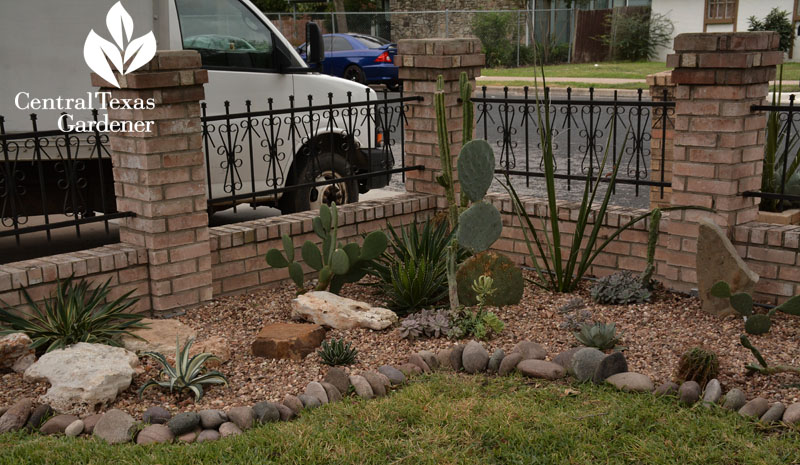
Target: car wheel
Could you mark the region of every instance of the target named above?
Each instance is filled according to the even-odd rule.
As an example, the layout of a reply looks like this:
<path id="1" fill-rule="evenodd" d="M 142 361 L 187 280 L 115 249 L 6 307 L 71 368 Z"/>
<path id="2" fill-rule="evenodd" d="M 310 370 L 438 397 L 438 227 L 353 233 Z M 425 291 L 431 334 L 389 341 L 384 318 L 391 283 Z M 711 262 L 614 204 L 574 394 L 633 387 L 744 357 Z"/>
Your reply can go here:
<path id="1" fill-rule="evenodd" d="M 363 70 L 359 66 L 355 65 L 349 65 L 345 70 L 343 74 L 343 79 L 351 80 L 365 85 L 366 81 L 365 76 Z"/>
<path id="2" fill-rule="evenodd" d="M 401 88 L 403 83 L 399 82 L 393 82 L 386 84 L 386 86 L 387 90 L 391 92 L 398 92 Z"/>
<path id="3" fill-rule="evenodd" d="M 312 210 L 318 210 L 323 203 L 330 205 L 334 202 L 338 205 L 357 202 L 359 197 L 358 182 L 353 180 L 338 183 L 297 189 L 286 192 L 279 202 L 279 208 L 283 214 Z M 349 164 L 343 156 L 328 152 L 319 154 L 316 162 L 309 160 L 304 163 L 295 177 L 295 183 L 300 184 L 337 179 L 353 174 Z"/>

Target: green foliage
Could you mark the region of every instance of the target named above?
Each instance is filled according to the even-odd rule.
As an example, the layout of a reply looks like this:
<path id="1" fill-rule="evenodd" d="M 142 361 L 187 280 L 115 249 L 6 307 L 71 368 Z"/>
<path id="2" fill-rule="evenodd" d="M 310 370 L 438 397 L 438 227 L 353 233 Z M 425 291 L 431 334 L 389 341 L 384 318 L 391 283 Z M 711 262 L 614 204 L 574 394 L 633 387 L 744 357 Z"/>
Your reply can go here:
<path id="1" fill-rule="evenodd" d="M 324 204 L 320 208 L 320 214 L 312 220 L 313 230 L 322 241 L 320 247 L 310 241 L 306 241 L 301 248 L 301 254 L 305 263 L 318 272 L 318 283 L 314 290 L 321 291 L 328 290 L 337 295 L 345 283 L 357 282 L 365 276 L 373 261 L 382 255 L 387 247 L 388 239 L 383 231 L 375 231 L 365 236 L 362 247 L 355 243 L 341 244 L 338 240 L 338 213 L 335 203 L 330 207 Z M 284 234 L 282 238 L 284 252 L 274 248 L 267 251 L 266 260 L 271 267 L 288 269 L 290 276 L 300 291 L 304 292 L 304 276 L 300 264 L 294 260 L 294 245 L 288 235 Z"/>
<path id="2" fill-rule="evenodd" d="M 485 340 L 503 331 L 504 324 L 495 313 L 486 310 L 485 306 L 490 304 L 491 296 L 497 293 L 493 279 L 488 276 L 481 276 L 472 283 L 472 291 L 476 296 L 477 306 L 475 310 L 465 307 L 461 307 L 451 314 L 451 324 L 450 337 L 458 339 L 468 337 L 474 337 L 479 340 Z"/>
<path id="3" fill-rule="evenodd" d="M 434 262 L 427 258 L 411 258 L 404 261 L 396 261 L 390 270 L 391 280 L 381 286 L 388 306 L 399 315 L 404 315 L 418 309 L 438 304 L 447 297 L 448 292 L 446 274 L 441 273 L 442 262 Z"/>
<path id="4" fill-rule="evenodd" d="M 190 349 L 194 341 L 193 338 L 188 338 L 182 349 L 176 337 L 176 347 L 175 364 L 174 368 L 163 354 L 155 352 L 146 352 L 142 355 L 152 358 L 162 366 L 159 379 L 152 379 L 141 386 L 138 392 L 140 399 L 146 389 L 156 386 L 169 389 L 171 394 L 175 390 L 179 393 L 190 390 L 195 396 L 195 402 L 199 401 L 204 395 L 204 385 L 228 385 L 227 379 L 221 372 L 214 370 L 208 371 L 204 365 L 210 360 L 220 360 L 211 353 L 202 353 L 189 357 Z"/>
<path id="5" fill-rule="evenodd" d="M 745 318 L 745 331 L 749 334 L 758 335 L 768 333 L 772 324 L 771 319 L 774 314 L 779 311 L 791 315 L 800 316 L 800 296 L 795 296 L 789 299 L 785 302 L 771 309 L 765 314 L 754 314 L 753 309 L 753 300 L 751 295 L 744 292 L 733 294 L 729 284 L 724 281 L 719 281 L 714 284 L 710 290 L 710 294 L 714 297 L 725 299 L 729 299 L 731 307 Z"/>
<path id="6" fill-rule="evenodd" d="M 37 304 L 31 297 L 25 288 L 21 290 L 30 310 L 28 319 L 19 315 L 22 309 L 12 309 L 0 300 L 0 336 L 22 331 L 32 339 L 32 348 L 47 351 L 64 348 L 69 345 L 81 342 L 120 346 L 119 339 L 122 335 L 131 335 L 132 330 L 147 327 L 140 322 L 144 316 L 125 312 L 139 300 L 129 298 L 133 291 L 128 292 L 114 300 L 108 301 L 110 278 L 102 285 L 90 290 L 90 283 L 83 279 L 76 283 L 71 278 L 58 282 L 55 292 L 41 304 Z"/>
<path id="7" fill-rule="evenodd" d="M 459 215 L 458 243 L 474 252 L 481 252 L 486 250 L 500 237 L 502 230 L 502 217 L 495 206 L 483 200 L 491 184 L 494 175 L 495 161 L 493 150 L 486 140 L 478 139 L 465 144 L 460 152 L 458 163 L 459 182 L 465 197 L 461 203 L 464 207 L 467 200 L 475 202 Z"/>
<path id="8" fill-rule="evenodd" d="M 661 211 L 659 208 L 655 208 L 651 213 L 647 252 L 647 265 L 640 278 L 642 285 L 648 289 L 652 290 L 654 283 L 652 277 L 655 270 L 655 265 L 654 258 L 660 229 Z"/>
<path id="9" fill-rule="evenodd" d="M 795 36 L 789 12 L 782 10 L 775 6 L 766 16 L 762 21 L 751 15 L 748 19 L 749 26 L 747 31 L 776 31 L 780 36 L 780 40 L 779 49 L 787 53 L 791 50 Z"/>
<path id="10" fill-rule="evenodd" d="M 458 285 L 459 301 L 468 306 L 479 304 L 473 285 L 475 281 L 484 275 L 493 279 L 497 291 L 488 298 L 486 304 L 490 306 L 497 306 L 514 305 L 520 302 L 524 288 L 524 280 L 519 267 L 506 256 L 500 253 L 492 251 L 484 251 L 466 260 L 459 268 L 456 277 Z"/>
<path id="11" fill-rule="evenodd" d="M 520 45 L 520 65 L 529 65 L 535 62 L 537 56 L 545 65 L 565 63 L 569 60 L 569 54 L 570 48 L 569 43 L 559 42 L 555 35 L 550 35 L 543 41 L 537 41 L 529 46 Z"/>
<path id="12" fill-rule="evenodd" d="M 575 338 L 584 346 L 589 347 L 593 347 L 603 351 L 611 349 L 617 349 L 622 350 L 623 348 L 617 346 L 620 340 L 616 333 L 616 328 L 614 323 L 607 324 L 598 322 L 590 324 L 583 324 L 578 332 L 574 333 Z"/>
<path id="13" fill-rule="evenodd" d="M 323 363 L 330 366 L 341 366 L 350 365 L 355 362 L 358 351 L 352 347 L 351 343 L 346 341 L 343 339 L 330 339 L 330 341 L 324 341 L 321 345 L 321 349 L 317 352 L 322 359 Z"/>
<path id="14" fill-rule="evenodd" d="M 680 383 L 688 381 L 695 381 L 702 387 L 706 385 L 708 381 L 717 377 L 719 373 L 719 361 L 717 356 L 714 352 L 698 347 L 694 347 L 681 355 L 676 373 L 676 381 Z"/>
<path id="15" fill-rule="evenodd" d="M 448 310 L 440 309 L 442 310 L 423 310 L 414 314 L 410 315 L 403 320 L 399 329 L 401 338 L 411 339 L 412 340 L 422 337 L 433 338 L 437 338 L 445 336 L 449 334 L 451 330 L 451 324 Z"/>
<path id="16" fill-rule="evenodd" d="M 750 372 L 757 372 L 765 375 L 769 375 L 779 373 L 794 373 L 800 375 L 800 367 L 787 365 L 774 365 L 770 366 L 760 352 L 749 340 L 746 335 L 740 335 L 740 341 L 741 345 L 751 351 L 751 352 L 758 362 L 758 365 L 752 364 L 747 364 L 746 369 Z"/>
<path id="17" fill-rule="evenodd" d="M 610 57 L 614 60 L 638 61 L 651 59 L 655 57 L 658 48 L 671 44 L 674 26 L 671 20 L 666 16 L 648 11 L 638 12 L 617 13 L 607 16 L 606 20 L 611 32 L 598 38 L 610 49 Z"/>
<path id="18" fill-rule="evenodd" d="M 509 66 L 516 61 L 515 46 L 509 38 L 512 36 L 512 27 L 514 19 L 513 13 L 501 12 L 492 12 L 475 14 L 472 23 L 472 32 L 481 42 L 482 50 L 486 57 L 485 65 L 489 68 L 503 66 Z"/>
<path id="19" fill-rule="evenodd" d="M 651 292 L 644 284 L 640 276 L 636 275 L 629 271 L 623 270 L 601 278 L 593 285 L 590 292 L 593 300 L 598 303 L 603 304 L 623 305 L 635 303 L 641 303 L 649 301 L 651 296 Z"/>

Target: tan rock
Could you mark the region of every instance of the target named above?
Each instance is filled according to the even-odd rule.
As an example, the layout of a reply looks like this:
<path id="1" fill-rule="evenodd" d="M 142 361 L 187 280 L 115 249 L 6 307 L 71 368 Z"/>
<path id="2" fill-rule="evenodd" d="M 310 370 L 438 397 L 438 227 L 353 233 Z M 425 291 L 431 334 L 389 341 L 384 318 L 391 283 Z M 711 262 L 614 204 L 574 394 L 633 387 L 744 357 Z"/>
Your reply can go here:
<path id="1" fill-rule="evenodd" d="M 127 335 L 122 337 L 121 342 L 126 349 L 135 352 L 153 351 L 161 353 L 165 355 L 174 354 L 176 349 L 176 340 L 182 346 L 188 338 L 196 338 L 196 333 L 193 329 L 176 319 L 149 319 L 145 318 L 141 322 L 150 326 L 149 327 L 132 331 L 133 334 L 142 338 L 141 340 Z"/>
<path id="2" fill-rule="evenodd" d="M 303 294 L 292 300 L 292 316 L 336 329 L 350 329 L 359 327 L 382 331 L 398 321 L 397 315 L 390 310 L 379 307 L 372 307 L 368 304 L 343 297 L 324 291 L 314 291 Z"/>
<path id="3" fill-rule="evenodd" d="M 0 338 L 0 369 L 6 369 L 14 367 L 18 360 L 25 357 L 34 357 L 34 350 L 30 348 L 31 340 L 25 333 L 12 333 Z"/>
<path id="4" fill-rule="evenodd" d="M 717 281 L 724 281 L 729 284 L 733 293 L 747 292 L 752 293 L 755 286 L 759 280 L 759 276 L 748 267 L 738 254 L 723 230 L 712 221 L 706 218 L 699 220 L 699 233 L 697 243 L 696 263 L 698 290 L 702 303 L 702 310 L 713 315 L 724 316 L 738 313 L 730 305 L 728 300 L 710 296 L 710 290 Z"/>
<path id="5" fill-rule="evenodd" d="M 190 352 L 191 356 L 201 353 L 210 353 L 216 356 L 220 360 L 209 360 L 205 365 L 210 368 L 215 368 L 227 362 L 231 359 L 231 351 L 229 343 L 222 337 L 215 336 L 198 342 L 191 347 Z"/>
<path id="6" fill-rule="evenodd" d="M 325 338 L 326 331 L 322 326 L 315 324 L 280 323 L 266 325 L 257 336 L 251 347 L 252 355 L 276 359 L 302 360 L 317 349 Z"/>

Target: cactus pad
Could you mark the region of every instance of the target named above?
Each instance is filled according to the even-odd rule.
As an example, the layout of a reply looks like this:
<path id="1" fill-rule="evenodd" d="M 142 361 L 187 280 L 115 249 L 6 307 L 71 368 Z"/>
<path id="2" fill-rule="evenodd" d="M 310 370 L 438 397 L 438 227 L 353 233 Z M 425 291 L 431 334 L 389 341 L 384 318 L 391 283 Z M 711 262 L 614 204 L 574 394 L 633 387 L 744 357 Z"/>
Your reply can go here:
<path id="1" fill-rule="evenodd" d="M 474 204 L 460 215 L 458 233 L 457 237 L 459 244 L 475 252 L 481 252 L 488 249 L 500 236 L 502 231 L 502 220 L 499 211 L 491 204 L 484 202 L 479 202 Z"/>
<path id="2" fill-rule="evenodd" d="M 796 296 L 791 298 L 776 308 L 777 310 L 790 315 L 800 316 L 800 296 Z"/>
<path id="3" fill-rule="evenodd" d="M 459 154 L 458 164 L 457 168 L 461 189 L 467 196 L 470 201 L 475 202 L 482 200 L 491 184 L 494 176 L 495 160 L 493 150 L 486 140 L 478 139 L 470 142 L 464 145 Z"/>
<path id="4" fill-rule="evenodd" d="M 730 296 L 730 303 L 732 307 L 739 313 L 744 316 L 748 316 L 752 315 L 753 301 L 752 297 L 746 293 L 738 293 Z"/>
<path id="5" fill-rule="evenodd" d="M 749 334 L 758 335 L 767 333 L 770 329 L 771 325 L 771 320 L 768 315 L 760 314 L 756 314 L 748 317 L 745 323 L 745 331 Z"/>
<path id="6" fill-rule="evenodd" d="M 490 276 L 494 281 L 495 292 L 487 298 L 486 305 L 493 306 L 513 305 L 520 302 L 524 288 L 524 281 L 520 269 L 506 256 L 500 253 L 491 251 L 484 251 L 466 260 L 458 270 L 456 276 L 458 287 L 459 302 L 465 305 L 472 306 L 477 304 L 476 294 L 472 287 L 473 282 L 482 275 Z"/>

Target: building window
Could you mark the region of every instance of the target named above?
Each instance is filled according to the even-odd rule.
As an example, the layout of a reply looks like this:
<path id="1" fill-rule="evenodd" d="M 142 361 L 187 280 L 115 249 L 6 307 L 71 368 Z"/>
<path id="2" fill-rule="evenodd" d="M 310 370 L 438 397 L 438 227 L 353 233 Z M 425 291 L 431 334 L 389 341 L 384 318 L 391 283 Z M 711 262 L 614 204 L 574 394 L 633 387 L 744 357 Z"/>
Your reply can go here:
<path id="1" fill-rule="evenodd" d="M 706 5 L 705 24 L 735 24 L 738 6 L 738 0 L 706 0 Z"/>

